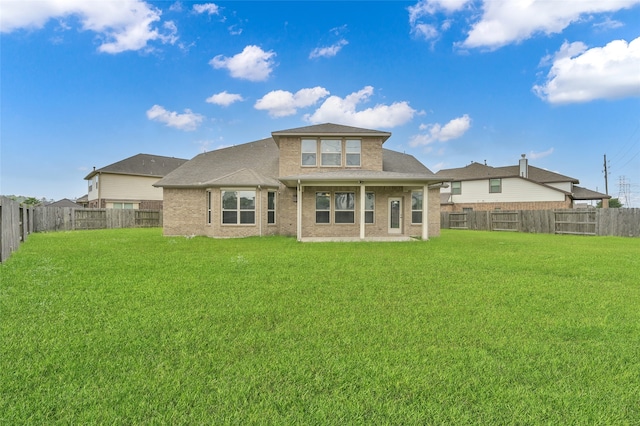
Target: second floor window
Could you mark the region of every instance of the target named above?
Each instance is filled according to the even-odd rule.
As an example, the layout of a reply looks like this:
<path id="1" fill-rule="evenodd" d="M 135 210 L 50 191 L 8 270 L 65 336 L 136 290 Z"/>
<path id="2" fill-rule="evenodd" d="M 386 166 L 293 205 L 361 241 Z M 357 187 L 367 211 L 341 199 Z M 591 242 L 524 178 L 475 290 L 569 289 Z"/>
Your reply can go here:
<path id="1" fill-rule="evenodd" d="M 302 166 L 317 166 L 317 141 L 314 139 L 303 139 L 301 142 L 301 162 Z"/>
<path id="2" fill-rule="evenodd" d="M 490 179 L 490 185 L 489 192 L 492 193 L 501 193 L 501 179 Z"/>
<path id="3" fill-rule="evenodd" d="M 453 181 L 451 185 L 451 194 L 454 195 L 460 195 L 461 193 L 461 182 L 459 181 Z"/>
<path id="4" fill-rule="evenodd" d="M 345 144 L 346 152 L 346 167 L 353 166 L 361 166 L 361 140 L 346 140 Z"/>
<path id="5" fill-rule="evenodd" d="M 321 140 L 321 166 L 342 166 L 342 140 Z"/>

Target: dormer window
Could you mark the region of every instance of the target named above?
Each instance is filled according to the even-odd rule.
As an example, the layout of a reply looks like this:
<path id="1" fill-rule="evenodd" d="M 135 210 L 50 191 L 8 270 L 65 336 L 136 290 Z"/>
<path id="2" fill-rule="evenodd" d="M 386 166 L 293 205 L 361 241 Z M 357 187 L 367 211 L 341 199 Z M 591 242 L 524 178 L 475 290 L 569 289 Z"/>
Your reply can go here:
<path id="1" fill-rule="evenodd" d="M 334 166 L 338 167 L 342 165 L 342 140 L 329 140 L 325 139 L 321 141 L 321 166 Z"/>

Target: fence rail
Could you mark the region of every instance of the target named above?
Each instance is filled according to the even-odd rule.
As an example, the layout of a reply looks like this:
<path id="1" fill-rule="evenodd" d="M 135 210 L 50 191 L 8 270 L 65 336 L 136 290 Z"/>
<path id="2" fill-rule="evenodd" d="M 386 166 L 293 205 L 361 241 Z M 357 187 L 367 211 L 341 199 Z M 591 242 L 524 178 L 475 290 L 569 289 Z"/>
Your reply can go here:
<path id="1" fill-rule="evenodd" d="M 441 212 L 441 229 L 462 229 L 535 233 L 545 233 L 606 236 L 640 237 L 640 209 L 618 208 L 611 209 L 535 210 L 498 211 Z"/>
<path id="2" fill-rule="evenodd" d="M 81 230 L 148 227 L 162 227 L 162 210 L 95 209 L 79 209 L 67 207 L 40 207 L 35 209 L 35 232 Z"/>

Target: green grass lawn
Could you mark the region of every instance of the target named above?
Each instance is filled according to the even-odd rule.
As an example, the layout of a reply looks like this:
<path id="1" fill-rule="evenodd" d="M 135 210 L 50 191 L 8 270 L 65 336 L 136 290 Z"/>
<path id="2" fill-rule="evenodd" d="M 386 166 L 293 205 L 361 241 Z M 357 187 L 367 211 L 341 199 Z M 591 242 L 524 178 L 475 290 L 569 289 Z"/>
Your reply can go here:
<path id="1" fill-rule="evenodd" d="M 444 230 L 440 238 L 414 243 L 297 243 L 293 238 L 275 237 L 226 240 L 163 237 L 157 228 L 34 234 L 0 269 L 0 424 L 140 424 L 640 424 L 640 239 L 543 235 Z"/>

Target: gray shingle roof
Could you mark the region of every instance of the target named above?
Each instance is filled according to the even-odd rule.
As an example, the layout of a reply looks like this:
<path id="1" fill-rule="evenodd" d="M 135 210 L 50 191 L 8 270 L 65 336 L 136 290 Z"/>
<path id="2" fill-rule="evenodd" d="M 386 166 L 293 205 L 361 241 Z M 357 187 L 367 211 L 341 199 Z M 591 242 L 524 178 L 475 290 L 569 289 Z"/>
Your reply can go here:
<path id="1" fill-rule="evenodd" d="M 476 180 L 492 178 L 498 178 L 519 177 L 519 166 L 492 167 L 479 163 L 474 162 L 469 165 L 460 168 L 444 169 L 437 172 L 436 175 L 444 175 L 453 176 L 455 180 L 459 181 L 470 180 Z M 570 182 L 575 183 L 580 183 L 577 179 L 528 165 L 528 179 L 540 183 Z"/>
<path id="2" fill-rule="evenodd" d="M 612 197 L 609 195 L 590 190 L 589 189 L 577 186 L 574 185 L 572 189 L 573 193 L 572 194 L 572 198 L 576 200 L 588 200 L 601 199 L 605 198 L 609 199 Z"/>
<path id="3" fill-rule="evenodd" d="M 200 154 L 166 176 L 153 186 L 182 188 L 193 187 L 215 187 L 235 185 L 242 186 L 254 186 L 277 187 L 279 183 L 279 150 L 273 138 L 268 138 L 257 141 Z M 441 177 L 435 175 L 411 155 L 389 150 L 383 148 L 383 171 L 351 170 L 341 170 L 333 172 L 314 173 L 312 177 L 317 180 L 362 180 L 360 179 L 399 181 L 415 180 L 427 182 L 442 181 Z M 287 182 L 301 177 L 310 178 L 310 174 L 295 176 L 281 178 Z"/>
<path id="4" fill-rule="evenodd" d="M 268 138 L 260 140 L 204 153 L 197 156 L 172 172 L 159 181 L 153 186 L 168 187 L 199 187 L 226 186 L 230 184 L 245 185 L 280 186 L 276 179 L 279 171 L 278 158 L 279 151 L 273 139 Z"/>
<path id="5" fill-rule="evenodd" d="M 383 142 L 387 140 L 391 135 L 391 133 L 368 129 L 329 123 L 320 124 L 271 132 L 276 143 L 279 143 L 279 137 L 282 136 L 362 136 L 379 136 L 383 138 Z"/>
<path id="6" fill-rule="evenodd" d="M 189 160 L 184 159 L 146 154 L 138 154 L 136 155 L 93 171 L 88 174 L 85 178 L 87 180 L 99 173 L 106 173 L 130 175 L 160 177 L 165 176 Z"/>

